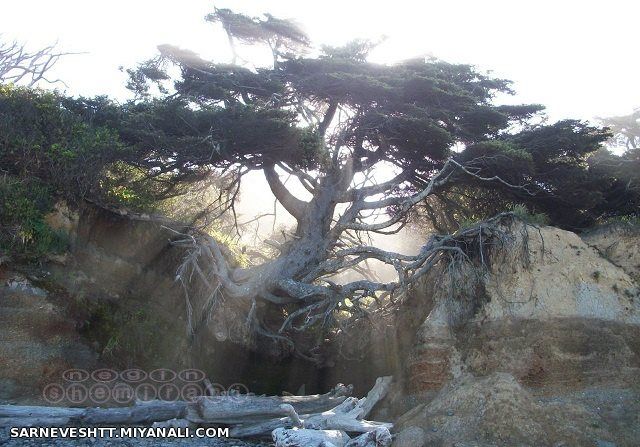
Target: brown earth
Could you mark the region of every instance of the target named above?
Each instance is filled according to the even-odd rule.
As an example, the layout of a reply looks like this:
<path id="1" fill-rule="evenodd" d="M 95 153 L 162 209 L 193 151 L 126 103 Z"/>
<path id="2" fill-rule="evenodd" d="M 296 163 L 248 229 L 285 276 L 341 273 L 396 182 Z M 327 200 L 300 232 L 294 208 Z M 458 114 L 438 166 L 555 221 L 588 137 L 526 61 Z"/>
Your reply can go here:
<path id="1" fill-rule="evenodd" d="M 529 228 L 507 252 L 494 253 L 491 271 L 484 275 L 481 286 L 460 299 L 478 303 L 471 313 L 459 312 L 460 307 L 450 304 L 448 294 L 431 288 L 433 307 L 416 333 L 413 346 L 399 374 L 401 381 L 396 394 L 379 413 L 392 416 L 410 409 L 400 420 L 395 446 L 616 446 L 638 445 L 640 422 L 638 418 L 640 375 L 640 298 L 631 267 L 636 262 L 638 237 L 625 232 L 612 260 L 595 248 L 595 236 L 588 237 L 589 245 L 575 234 L 549 227 Z M 519 255 L 523 246 L 529 251 L 528 262 L 523 262 Z M 612 231 L 599 235 L 611 244 Z M 623 268 L 621 260 L 631 260 Z"/>
<path id="2" fill-rule="evenodd" d="M 50 383 L 60 382 L 62 371 L 72 368 L 90 368 L 96 365 L 97 355 L 81 338 L 78 334 L 75 321 L 67 316 L 56 302 L 51 300 L 47 292 L 32 285 L 27 279 L 20 275 L 5 271 L 0 273 L 0 401 L 39 401 L 43 388 Z"/>

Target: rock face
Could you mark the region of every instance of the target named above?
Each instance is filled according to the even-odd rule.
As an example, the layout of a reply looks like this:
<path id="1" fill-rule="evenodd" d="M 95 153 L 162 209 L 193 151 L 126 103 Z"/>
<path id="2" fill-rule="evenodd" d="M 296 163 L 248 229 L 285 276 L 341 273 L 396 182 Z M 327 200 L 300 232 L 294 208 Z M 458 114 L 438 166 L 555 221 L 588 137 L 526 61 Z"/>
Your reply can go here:
<path id="1" fill-rule="evenodd" d="M 631 446 L 636 444 L 640 431 L 638 412 L 640 405 L 638 392 L 618 389 L 592 390 L 549 397 L 538 396 L 528 391 L 512 376 L 506 373 L 494 373 L 485 377 L 477 378 L 470 375 L 464 375 L 448 384 L 429 402 L 418 406 L 398 420 L 399 433 L 393 446 L 431 447 L 460 446 L 487 447 L 492 446 L 573 446 L 577 447 L 603 445 Z"/>
<path id="2" fill-rule="evenodd" d="M 158 223 L 128 217 L 88 204 L 81 206 L 78 212 L 74 214 L 67 210 L 63 204 L 57 204 L 55 212 L 47 216 L 47 221 L 56 229 L 67 232 L 71 241 L 71 252 L 75 266 L 66 266 L 57 269 L 60 273 L 59 281 L 72 292 L 80 291 L 84 287 L 90 288 L 107 299 L 116 300 L 128 295 L 135 294 L 144 295 L 148 298 L 154 298 L 158 296 L 179 295 L 180 291 L 174 280 L 176 266 L 182 254 L 179 250 L 172 250 L 169 240 L 175 235 Z M 71 278 L 67 277 L 70 271 L 77 273 Z"/>
<path id="3" fill-rule="evenodd" d="M 589 245 L 597 249 L 601 254 L 615 265 L 620 267 L 628 274 L 637 281 L 640 281 L 640 227 L 624 223 L 611 224 L 596 228 L 587 232 L 582 235 L 582 239 Z"/>
<path id="4" fill-rule="evenodd" d="M 640 300 L 637 286 L 629 275 L 580 239 L 576 234 L 550 227 L 536 229 L 529 227 L 526 236 L 527 262 L 520 261 L 519 253 L 524 242 L 521 237 L 510 250 L 491 260 L 492 270 L 483 277 L 481 287 L 472 298 L 479 303 L 473 315 L 461 321 L 451 316 L 452 308 L 445 299 L 435 299 L 434 307 L 418 331 L 415 348 L 408 360 L 409 386 L 413 392 L 438 389 L 447 381 L 464 371 L 486 374 L 496 371 L 507 371 L 532 385 L 538 382 L 582 382 L 606 375 L 613 368 L 619 372 L 618 378 L 634 376 L 640 366 Z"/>
<path id="5" fill-rule="evenodd" d="M 80 338 L 76 330 L 75 322 L 66 315 L 63 306 L 50 298 L 48 292 L 33 285 L 28 279 L 14 272 L 5 271 L 0 273 L 0 401 L 17 399 L 21 401 L 30 400 L 38 401 L 41 389 L 50 383 L 60 382 L 62 371 L 73 368 L 90 368 L 96 364 L 97 356 Z"/>
<path id="6" fill-rule="evenodd" d="M 632 267 L 639 263 L 636 240 L 627 232 L 623 243 L 615 245 L 610 232 L 601 233 L 618 249 L 608 258 L 594 247 L 604 245 L 593 235 L 586 237 L 588 244 L 575 234 L 550 227 L 514 229 L 515 241 L 509 249 L 494 252 L 490 260 L 491 270 L 484 274 L 473 292 L 463 291 L 463 298 L 475 303 L 472 312 L 460 313 L 447 295 L 431 289 L 433 307 L 416 334 L 414 348 L 406 360 L 404 372 L 406 399 L 424 403 L 401 418 L 400 427 L 406 430 L 417 427 L 425 434 L 424 445 L 523 445 L 609 445 L 633 445 L 640 429 L 640 420 L 620 412 L 604 417 L 601 408 L 616 408 L 619 393 L 637 403 L 640 372 L 640 298 Z M 600 407 L 580 399 L 581 393 L 598 394 Z M 402 445 L 404 435 L 402 431 L 395 445 Z"/>
<path id="7" fill-rule="evenodd" d="M 528 228 L 528 248 L 530 255 L 529 265 L 523 265 L 507 258 L 494 260 L 494 271 L 486 277 L 485 286 L 488 301 L 477 316 L 477 321 L 495 321 L 511 318 L 545 320 L 568 317 L 587 318 L 633 324 L 640 324 L 640 304 L 637 287 L 632 278 L 622 269 L 613 264 L 573 233 L 546 226 L 539 231 Z"/>

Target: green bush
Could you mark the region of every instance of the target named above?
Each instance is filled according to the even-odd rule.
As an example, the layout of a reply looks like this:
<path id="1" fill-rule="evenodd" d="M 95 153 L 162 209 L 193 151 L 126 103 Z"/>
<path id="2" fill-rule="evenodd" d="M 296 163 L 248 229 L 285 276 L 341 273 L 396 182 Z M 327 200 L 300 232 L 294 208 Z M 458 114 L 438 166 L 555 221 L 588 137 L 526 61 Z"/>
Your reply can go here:
<path id="1" fill-rule="evenodd" d="M 84 197 L 95 189 L 107 166 L 122 156 L 126 150 L 124 145 L 120 142 L 118 132 L 110 127 L 93 125 L 89 111 L 79 112 L 77 102 L 81 101 L 65 97 L 54 92 L 17 87 L 9 85 L 0 85 L 0 169 L 9 174 L 24 179 L 37 179 L 51 188 L 55 194 L 64 196 L 71 201 Z"/>
<path id="2" fill-rule="evenodd" d="M 162 211 L 162 200 L 167 198 L 166 190 L 170 188 L 171 195 L 179 195 L 182 191 L 179 184 L 170 184 L 167 174 L 148 178 L 148 167 L 136 166 L 144 157 L 138 153 L 135 144 L 125 143 L 120 135 L 127 132 L 121 121 L 125 107 L 116 104 L 103 97 L 93 98 L 70 98 L 55 92 L 0 84 L 0 208 L 0 250 L 14 254 L 39 256 L 45 253 L 63 250 L 67 244 L 64 236 L 52 230 L 43 218 L 57 200 L 64 199 L 71 207 L 86 198 L 114 207 L 123 207 L 135 211 Z"/>
<path id="3" fill-rule="evenodd" d="M 187 185 L 206 177 L 206 168 L 201 172 L 190 166 L 184 167 L 185 172 L 177 173 L 185 163 L 176 163 L 176 169 L 166 168 L 165 172 L 157 172 L 162 166 L 161 158 L 167 163 L 177 162 L 171 148 L 176 144 L 174 134 L 167 136 L 162 130 L 154 131 L 156 109 L 132 104 L 119 105 L 104 97 L 90 98 L 70 98 L 55 92 L 0 84 L 0 172 L 21 179 L 36 180 L 47 186 L 54 197 L 66 199 L 71 205 L 87 198 L 114 207 L 124 207 L 131 210 L 145 212 L 164 210 L 172 199 L 187 192 Z M 175 109 L 167 110 L 159 107 L 167 116 L 167 121 L 176 117 L 170 113 Z M 174 123 L 174 132 L 182 132 L 182 127 Z M 164 155 L 158 154 L 160 150 L 169 151 Z"/>
<path id="4" fill-rule="evenodd" d="M 64 251 L 67 247 L 68 241 L 64 234 L 55 231 L 48 226 L 44 219 L 45 214 L 52 209 L 52 196 L 50 188 L 36 180 L 27 181 L 6 175 L 0 178 L 0 251 L 7 252 L 13 254 L 39 256 L 46 253 L 59 252 Z"/>

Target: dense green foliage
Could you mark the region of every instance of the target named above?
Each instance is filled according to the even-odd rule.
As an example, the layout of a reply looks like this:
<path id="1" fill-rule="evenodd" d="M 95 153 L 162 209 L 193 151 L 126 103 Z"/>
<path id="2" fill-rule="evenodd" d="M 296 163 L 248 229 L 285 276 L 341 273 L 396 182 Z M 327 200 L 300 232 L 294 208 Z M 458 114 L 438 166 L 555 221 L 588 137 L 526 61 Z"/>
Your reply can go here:
<path id="1" fill-rule="evenodd" d="M 119 140 L 117 131 L 109 127 L 92 124 L 91 117 L 83 115 L 73 108 L 76 101 L 54 93 L 6 85 L 0 87 L 0 166 L 5 174 L 27 179 L 38 179 L 56 191 L 71 200 L 94 193 L 106 166 L 114 160 L 120 157 L 125 148 Z M 90 112 L 87 108 L 82 112 Z"/>
<path id="2" fill-rule="evenodd" d="M 126 141 L 126 116 L 139 121 L 140 116 L 102 97 L 91 99 L 66 97 L 57 93 L 9 85 L 0 85 L 0 251 L 33 256 L 64 248 L 65 240 L 46 225 L 45 216 L 57 201 L 63 199 L 73 206 L 86 199 L 112 206 L 124 206 L 131 209 L 145 211 L 158 209 L 167 198 L 183 192 L 180 181 L 164 183 L 168 176 L 150 175 L 144 159 L 147 154 L 141 144 L 131 144 Z"/>
<path id="3" fill-rule="evenodd" d="M 470 162 L 484 157 L 489 162 L 481 161 L 482 167 L 481 171 L 485 177 L 498 176 L 513 185 L 524 185 L 524 188 L 514 188 L 500 183 L 480 185 L 467 183 L 454 185 L 424 206 L 426 212 L 433 214 L 433 207 L 444 207 L 446 213 L 457 213 L 464 217 L 486 218 L 515 204 L 524 204 L 533 211 L 547 214 L 553 224 L 570 229 L 585 228 L 600 219 L 604 210 L 617 208 L 606 202 L 605 197 L 611 186 L 610 173 L 593 169 L 587 161 L 609 136 L 608 131 L 576 121 L 567 120 L 550 125 L 529 127 L 515 134 L 507 134 L 500 136 L 497 142 L 485 143 L 469 147 L 462 155 Z"/>
<path id="4" fill-rule="evenodd" d="M 505 135 L 501 139 L 509 145 L 507 149 L 485 148 L 472 150 L 472 157 L 488 155 L 502 159 L 502 166 L 494 162 L 492 169 L 484 169 L 485 175 L 496 175 L 515 184 L 522 173 L 529 177 L 530 187 L 526 190 L 516 189 L 498 184 L 487 187 L 464 184 L 454 185 L 422 204 L 419 212 L 426 216 L 431 224 L 443 231 L 454 231 L 461 222 L 485 219 L 501 211 L 522 203 L 534 213 L 542 213 L 549 216 L 551 224 L 575 230 L 579 230 L 615 217 L 636 217 L 640 208 L 640 179 L 638 175 L 640 164 L 637 150 L 632 149 L 619 156 L 600 145 L 610 136 L 609 131 L 575 121 L 566 120 L 549 126 L 536 126 L 514 135 Z"/>
<path id="5" fill-rule="evenodd" d="M 45 224 L 44 215 L 50 211 L 57 198 L 64 198 L 70 201 L 76 201 L 94 190 L 106 165 L 113 159 L 121 148 L 115 131 L 109 128 L 93 126 L 81 116 L 65 107 L 69 99 L 54 93 L 8 85 L 0 85 L 0 168 L 2 176 L 0 183 L 0 250 L 16 253 L 35 255 L 64 248 L 64 239 Z"/>

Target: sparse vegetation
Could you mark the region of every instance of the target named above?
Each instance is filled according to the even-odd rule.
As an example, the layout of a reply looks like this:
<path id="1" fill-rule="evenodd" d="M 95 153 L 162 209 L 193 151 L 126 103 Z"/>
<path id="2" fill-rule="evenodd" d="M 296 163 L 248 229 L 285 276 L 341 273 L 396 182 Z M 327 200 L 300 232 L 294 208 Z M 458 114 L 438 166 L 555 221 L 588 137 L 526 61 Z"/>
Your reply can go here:
<path id="1" fill-rule="evenodd" d="M 129 297 L 126 301 L 120 302 L 101 300 L 94 301 L 84 300 L 82 304 L 76 304 L 83 308 L 83 312 L 86 316 L 86 320 L 81 332 L 86 339 L 95 343 L 102 359 L 110 364 L 123 369 L 142 364 L 153 366 L 163 366 L 163 362 L 177 360 L 171 356 L 175 353 L 175 338 L 167 336 L 172 330 L 176 333 L 183 333 L 183 326 L 176 322 L 161 318 L 162 313 L 151 307 L 142 300 Z M 163 337 L 156 335 L 161 331 L 165 333 Z"/>
<path id="2" fill-rule="evenodd" d="M 549 217 L 544 213 L 533 213 L 529 211 L 525 205 L 521 204 L 511 206 L 510 211 L 517 217 L 528 224 L 540 226 L 548 225 L 550 221 Z"/>

